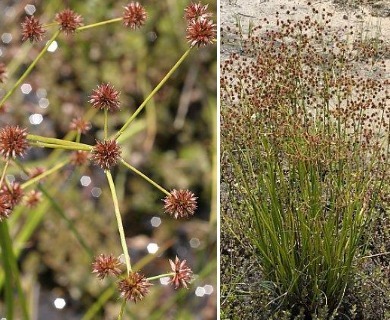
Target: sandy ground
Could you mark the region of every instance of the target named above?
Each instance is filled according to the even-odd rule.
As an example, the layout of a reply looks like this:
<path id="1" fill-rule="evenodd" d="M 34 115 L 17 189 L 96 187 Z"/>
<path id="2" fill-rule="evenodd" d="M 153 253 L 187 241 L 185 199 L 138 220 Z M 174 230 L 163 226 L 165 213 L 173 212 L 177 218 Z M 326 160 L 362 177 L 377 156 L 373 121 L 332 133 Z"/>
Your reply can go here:
<path id="1" fill-rule="evenodd" d="M 268 18 L 271 26 L 275 20 L 275 15 L 278 11 L 280 18 L 301 19 L 308 15 L 312 16 L 312 11 L 307 1 L 271 0 L 221 0 L 221 6 L 220 11 L 222 33 L 225 44 L 221 45 L 221 61 L 225 60 L 231 52 L 238 52 L 240 49 L 240 38 L 233 31 L 238 29 L 234 26 L 239 22 L 242 28 L 242 33 L 245 38 L 248 33 L 250 24 L 257 25 L 261 25 L 264 18 Z M 332 20 L 332 25 L 336 29 L 341 29 L 344 25 L 353 26 L 355 30 L 363 32 L 364 37 L 378 37 L 390 43 L 390 0 L 382 1 L 366 1 L 370 4 L 358 6 L 346 5 L 342 6 L 336 2 L 363 2 L 358 0 L 318 1 L 313 0 L 312 3 L 320 12 L 323 8 L 334 14 Z M 388 66 L 390 67 L 390 52 L 386 60 Z M 228 26 L 232 28 L 230 32 L 226 30 Z"/>

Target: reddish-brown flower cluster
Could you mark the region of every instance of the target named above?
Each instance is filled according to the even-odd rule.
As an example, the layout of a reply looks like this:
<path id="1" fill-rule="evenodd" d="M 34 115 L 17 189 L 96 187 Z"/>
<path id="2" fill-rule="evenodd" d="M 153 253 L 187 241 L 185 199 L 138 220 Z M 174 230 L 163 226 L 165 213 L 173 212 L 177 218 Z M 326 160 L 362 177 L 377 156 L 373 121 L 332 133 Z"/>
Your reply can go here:
<path id="1" fill-rule="evenodd" d="M 212 13 L 207 12 L 208 6 L 208 4 L 204 5 L 203 6 L 200 2 L 198 3 L 192 3 L 184 9 L 185 13 L 184 17 L 188 22 L 194 19 L 205 18 L 207 19 L 212 17 Z"/>
<path id="2" fill-rule="evenodd" d="M 4 195 L 8 197 L 10 203 L 12 208 L 18 204 L 22 198 L 23 196 L 23 191 L 20 184 L 16 182 L 9 185 L 5 184 L 0 188 L 0 195 Z"/>
<path id="3" fill-rule="evenodd" d="M 13 209 L 20 201 L 23 195 L 23 191 L 19 183 L 14 183 L 10 184 L 4 184 L 0 189 L 0 221 L 4 220 L 4 219 L 8 218 Z"/>
<path id="4" fill-rule="evenodd" d="M 3 83 L 5 81 L 6 77 L 6 67 L 4 63 L 0 62 L 0 83 Z"/>
<path id="5" fill-rule="evenodd" d="M 70 162 L 75 166 L 80 166 L 85 164 L 89 159 L 90 153 L 86 151 L 78 150 L 76 151 L 75 151 L 71 154 L 71 158 Z"/>
<path id="6" fill-rule="evenodd" d="M 25 195 L 24 199 L 24 203 L 27 207 L 32 208 L 36 206 L 40 201 L 42 196 L 42 193 L 38 191 L 34 190 L 32 190 L 27 194 Z"/>
<path id="7" fill-rule="evenodd" d="M 92 159 L 95 164 L 99 166 L 103 169 L 106 170 L 110 168 L 115 165 L 118 161 L 121 155 L 121 151 L 120 147 L 115 140 L 106 140 L 104 141 L 97 141 L 92 151 Z"/>
<path id="8" fill-rule="evenodd" d="M 112 112 L 116 111 L 120 109 L 119 92 L 109 83 L 103 83 L 93 90 L 89 102 L 97 109 L 106 109 Z"/>
<path id="9" fill-rule="evenodd" d="M 18 126 L 6 126 L 0 130 L 0 154 L 2 154 L 4 158 L 8 159 L 11 158 L 16 158 L 16 156 L 23 156 L 28 148 L 29 145 L 26 139 L 27 135 L 26 129 L 22 129 Z"/>
<path id="10" fill-rule="evenodd" d="M 8 218 L 11 212 L 12 212 L 12 208 L 9 197 L 6 195 L 0 195 L 0 222 Z"/>
<path id="11" fill-rule="evenodd" d="M 56 14 L 55 19 L 55 21 L 59 23 L 60 27 L 60 30 L 66 33 L 67 35 L 71 33 L 74 33 L 78 27 L 82 26 L 82 22 L 83 20 L 82 16 L 74 12 L 74 11 L 70 9 L 66 9 Z"/>
<path id="12" fill-rule="evenodd" d="M 96 273 L 98 278 L 103 280 L 106 276 L 111 275 L 117 276 L 121 274 L 122 272 L 121 268 L 122 264 L 119 260 L 119 259 L 110 254 L 110 255 L 101 254 L 95 258 L 95 260 L 92 264 L 93 273 Z"/>
<path id="13" fill-rule="evenodd" d="M 180 287 L 183 287 L 188 288 L 188 286 L 187 286 L 190 282 L 192 278 L 193 273 L 191 269 L 188 266 L 186 260 L 180 261 L 180 260 L 176 255 L 176 257 L 175 261 L 169 260 L 170 265 L 172 270 L 175 274 L 170 280 L 169 283 L 173 284 L 175 288 L 176 289 Z"/>
<path id="14" fill-rule="evenodd" d="M 79 132 L 80 133 L 84 134 L 88 132 L 91 128 L 92 127 L 90 122 L 83 119 L 84 118 L 78 117 L 73 119 L 72 120 L 69 127 L 71 129 L 69 130 L 74 130 Z"/>
<path id="15" fill-rule="evenodd" d="M 38 19 L 37 19 L 33 16 L 30 17 L 26 16 L 25 20 L 21 23 L 22 29 L 22 41 L 25 41 L 29 38 L 30 42 L 37 41 L 35 42 L 41 41 L 44 34 L 46 32 L 41 24 Z"/>
<path id="16" fill-rule="evenodd" d="M 132 2 L 128 4 L 128 5 L 124 7 L 125 10 L 123 14 L 123 24 L 127 27 L 134 29 L 139 28 L 143 25 L 144 25 L 147 18 L 147 14 L 143 6 L 141 5 L 137 2 Z"/>
<path id="17" fill-rule="evenodd" d="M 177 219 L 180 218 L 187 218 L 195 213 L 197 206 L 197 197 L 191 191 L 187 190 L 175 190 L 175 188 L 172 192 L 163 199 L 165 212 Z"/>
<path id="18" fill-rule="evenodd" d="M 216 39 L 216 26 L 211 19 L 212 14 L 207 12 L 208 5 L 203 6 L 200 2 L 198 3 L 192 3 L 186 7 L 185 12 L 185 18 L 187 21 L 186 37 L 191 46 L 205 46 L 213 43 Z"/>
<path id="19" fill-rule="evenodd" d="M 121 296 L 125 299 L 129 301 L 133 301 L 135 303 L 143 299 L 149 292 L 149 287 L 153 285 L 142 275 L 136 272 L 131 272 L 129 275 L 118 283 L 118 288 L 121 293 Z"/>

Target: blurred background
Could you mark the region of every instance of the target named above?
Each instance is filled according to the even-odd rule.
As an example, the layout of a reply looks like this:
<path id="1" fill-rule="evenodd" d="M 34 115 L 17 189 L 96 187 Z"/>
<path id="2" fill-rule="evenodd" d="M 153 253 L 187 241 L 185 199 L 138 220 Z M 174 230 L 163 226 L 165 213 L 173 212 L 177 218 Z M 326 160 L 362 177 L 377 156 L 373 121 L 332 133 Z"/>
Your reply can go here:
<path id="1" fill-rule="evenodd" d="M 147 277 L 171 271 L 167 259 L 186 258 L 195 275 L 195 279 L 189 288 L 177 290 L 156 281 L 145 299 L 137 304 L 128 303 L 124 319 L 216 319 L 217 238 L 216 223 L 216 126 L 217 112 L 216 45 L 204 48 L 194 48 L 190 55 L 120 138 L 123 158 L 168 190 L 177 189 L 191 189 L 198 197 L 198 211 L 190 220 L 175 220 L 164 214 L 162 199 L 164 194 L 122 166 L 117 166 L 112 171 L 117 189 L 126 237 L 134 268 L 140 268 Z M 69 36 L 61 34 L 0 112 L 0 127 L 10 124 L 26 127 L 29 133 L 50 137 L 63 138 L 69 134 L 69 123 L 77 116 L 91 118 L 92 128 L 80 141 L 93 145 L 96 139 L 102 139 L 103 113 L 92 110 L 88 100 L 92 90 L 102 82 L 111 82 L 120 92 L 121 112 L 109 115 L 109 130 L 113 134 L 136 109 L 186 50 L 184 10 L 189 1 L 179 0 L 140 1 L 149 14 L 146 25 L 136 31 L 125 28 L 121 22 L 94 28 Z M 100 168 L 89 164 L 78 168 L 68 164 L 60 171 L 44 180 L 41 185 L 46 191 L 40 204 L 31 210 L 20 204 L 8 220 L 14 251 L 18 258 L 22 281 L 33 319 L 117 319 L 121 303 L 114 281 L 107 279 L 100 281 L 91 272 L 93 257 L 102 253 L 122 254 L 112 202 L 104 173 Z M 78 1 L 4 1 L 0 1 L 0 61 L 6 65 L 8 78 L 0 87 L 0 97 L 5 94 L 30 64 L 56 29 L 55 25 L 49 28 L 43 41 L 38 43 L 21 42 L 21 23 L 27 15 L 35 15 L 44 25 L 53 22 L 56 13 L 68 7 L 83 16 L 85 25 L 121 16 L 127 2 L 94 0 Z M 49 169 L 70 156 L 69 152 L 32 148 L 21 162 L 30 170 Z M 7 170 L 7 179 L 23 182 L 28 176 L 14 165 Z M 4 293 L 1 289 L 0 317 L 4 315 Z M 4 272 L 0 269 L 0 289 L 4 284 Z M 213 0 L 209 6 L 209 11 L 216 12 L 216 4 Z"/>

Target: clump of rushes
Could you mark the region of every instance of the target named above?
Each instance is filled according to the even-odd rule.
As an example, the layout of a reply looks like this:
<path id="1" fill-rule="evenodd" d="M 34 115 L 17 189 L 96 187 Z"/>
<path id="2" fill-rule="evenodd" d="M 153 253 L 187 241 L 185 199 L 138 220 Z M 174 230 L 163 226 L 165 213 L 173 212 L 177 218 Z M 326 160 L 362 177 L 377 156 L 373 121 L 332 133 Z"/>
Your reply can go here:
<path id="1" fill-rule="evenodd" d="M 3 83 L 5 81 L 6 77 L 6 67 L 4 63 L 0 62 L 0 83 Z"/>
<path id="2" fill-rule="evenodd" d="M 39 20 L 37 19 L 33 16 L 30 17 L 26 16 L 24 22 L 23 21 L 21 25 L 22 27 L 22 41 L 26 41 L 28 39 L 32 42 L 36 42 L 41 41 L 43 36 L 46 32 Z"/>
<path id="3" fill-rule="evenodd" d="M 187 218 L 194 215 L 195 211 L 197 207 L 197 197 L 191 191 L 187 190 L 179 190 L 173 189 L 171 193 L 164 198 L 164 208 L 165 212 L 172 216 L 176 219 L 181 218 Z"/>
<path id="4" fill-rule="evenodd" d="M 23 157 L 27 150 L 29 146 L 27 139 L 27 133 L 26 129 L 23 129 L 18 126 L 7 126 L 0 130 L 0 153 L 3 157 L 7 159 L 19 157 Z"/>
<path id="5" fill-rule="evenodd" d="M 139 28 L 144 25 L 147 18 L 147 13 L 143 6 L 137 2 L 132 2 L 130 3 L 124 7 L 123 18 L 123 24 L 131 29 L 135 29 Z"/>
<path id="6" fill-rule="evenodd" d="M 355 267 L 367 248 L 366 241 L 372 237 L 369 231 L 378 207 L 387 208 L 390 202 L 381 198 L 383 194 L 388 195 L 390 132 L 386 68 L 377 52 L 371 52 L 370 58 L 362 61 L 366 48 L 348 26 L 342 27 L 342 34 L 332 28 L 331 13 L 324 12 L 319 18 L 308 16 L 301 20 L 283 20 L 277 17 L 273 21 L 266 19 L 262 25 L 254 28 L 243 45 L 242 52 L 232 54 L 221 66 L 221 130 L 222 178 L 229 186 L 229 197 L 222 206 L 221 214 L 226 220 L 226 237 L 238 237 L 240 243 L 250 242 L 253 247 L 247 249 L 261 267 L 259 283 L 271 283 L 272 290 L 265 290 L 261 301 L 265 311 L 272 315 L 277 311 L 291 312 L 291 318 L 299 317 L 301 308 L 306 319 L 317 318 L 325 319 L 346 317 L 341 312 L 348 308 L 347 293 L 355 291 L 353 285 L 358 273 Z M 226 253 L 230 263 L 226 269 L 231 274 L 230 253 Z M 362 69 L 373 70 L 369 75 Z"/>
<path id="7" fill-rule="evenodd" d="M 113 166 L 116 165 L 121 155 L 121 151 L 120 147 L 116 141 L 117 140 L 106 140 L 104 141 L 97 141 L 95 145 L 92 150 L 92 161 L 103 169 L 105 170 L 109 169 Z"/>
<path id="8" fill-rule="evenodd" d="M 13 208 L 22 198 L 25 189 L 36 183 L 40 183 L 39 187 L 44 188 L 43 179 L 57 172 L 70 163 L 74 166 L 85 165 L 90 158 L 92 163 L 104 170 L 112 197 L 115 217 L 124 258 L 124 264 L 113 255 L 102 254 L 96 257 L 92 265 L 92 271 L 100 280 L 110 276 L 116 277 L 118 290 L 125 301 L 139 302 L 148 294 L 151 281 L 168 276 L 172 285 L 176 288 L 183 287 L 187 288 L 194 274 L 185 261 L 178 258 L 169 261 L 172 272 L 147 278 L 139 272 L 133 271 L 127 246 L 114 180 L 109 170 L 114 166 L 120 164 L 135 173 L 165 194 L 163 210 L 175 219 L 188 218 L 194 215 L 197 208 L 197 198 L 194 193 L 188 190 L 173 190 L 169 192 L 123 159 L 119 139 L 135 118 L 185 60 L 193 48 L 213 44 L 216 35 L 215 25 L 211 19 L 212 14 L 207 11 L 208 5 L 190 4 L 185 10 L 184 16 L 187 21 L 187 39 L 191 46 L 186 50 L 167 74 L 145 99 L 134 113 L 128 118 L 117 132 L 110 136 L 109 129 L 108 112 L 115 112 L 121 109 L 120 94 L 111 83 L 103 82 L 92 90 L 89 100 L 93 108 L 104 112 L 103 139 L 97 139 L 95 145 L 81 144 L 81 134 L 87 133 L 92 127 L 91 122 L 85 118 L 74 118 L 71 122 L 69 128 L 73 133 L 74 140 L 59 139 L 30 134 L 24 129 L 17 126 L 7 126 L 0 129 L 0 153 L 6 161 L 0 180 L 0 221 L 4 221 L 11 213 Z M 127 27 L 134 30 L 143 26 L 147 18 L 147 13 L 144 7 L 137 2 L 132 2 L 125 6 L 122 17 L 117 18 L 85 26 L 82 26 L 83 18 L 71 9 L 66 9 L 56 14 L 54 21 L 60 26 L 39 54 L 14 85 L 1 99 L 0 106 L 3 106 L 5 102 L 33 69 L 36 64 L 47 51 L 47 47 L 63 32 L 67 35 L 114 22 L 121 22 Z M 73 152 L 64 161 L 44 170 L 29 171 L 15 157 L 23 157 L 29 147 L 57 149 Z M 33 16 L 26 17 L 22 25 L 22 40 L 40 41 L 46 32 L 38 19 Z M 28 176 L 28 180 L 22 184 L 9 182 L 6 173 L 9 164 L 15 164 Z M 49 197 L 47 191 L 40 189 L 42 193 L 33 189 L 24 195 L 24 204 L 28 207 L 35 207 L 43 195 Z M 0 62 L 0 83 L 5 80 L 5 65 Z"/>
<path id="9" fill-rule="evenodd" d="M 66 9 L 56 14 L 55 20 L 60 26 L 60 30 L 64 32 L 68 35 L 75 32 L 78 27 L 82 26 L 83 19 L 82 16 L 70 9 Z"/>

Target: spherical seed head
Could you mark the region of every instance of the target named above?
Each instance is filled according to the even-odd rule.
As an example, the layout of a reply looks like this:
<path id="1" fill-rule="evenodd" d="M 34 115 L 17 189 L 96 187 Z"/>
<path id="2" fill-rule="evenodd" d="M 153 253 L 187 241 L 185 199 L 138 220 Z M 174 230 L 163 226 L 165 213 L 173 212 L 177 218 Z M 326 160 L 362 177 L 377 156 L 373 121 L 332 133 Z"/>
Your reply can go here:
<path id="1" fill-rule="evenodd" d="M 212 20 L 207 19 L 203 18 L 197 19 L 192 19 L 188 24 L 186 31 L 186 37 L 191 46 L 206 46 L 211 44 L 215 41 L 216 35 L 215 25 Z"/>
<path id="2" fill-rule="evenodd" d="M 121 293 L 121 297 L 129 301 L 133 301 L 135 303 L 143 299 L 149 292 L 149 287 L 153 285 L 142 275 L 136 272 L 131 272 L 129 275 L 118 283 L 118 288 Z"/>
<path id="3" fill-rule="evenodd" d="M 23 157 L 27 150 L 29 145 L 26 139 L 27 135 L 26 129 L 23 129 L 18 126 L 6 126 L 0 130 L 0 154 L 2 154 L 5 159 L 14 158 L 17 156 Z"/>
<path id="4" fill-rule="evenodd" d="M 26 16 L 24 22 L 21 23 L 22 29 L 22 41 L 26 41 L 29 38 L 30 42 L 37 41 L 35 42 L 41 41 L 44 34 L 46 32 L 41 24 L 38 19 L 37 19 L 33 16 L 30 17 Z"/>
<path id="5" fill-rule="evenodd" d="M 187 21 L 190 21 L 194 19 L 205 18 L 209 18 L 213 15 L 212 14 L 207 12 L 208 6 L 208 4 L 204 5 L 202 5 L 200 1 L 199 3 L 192 3 L 185 8 L 184 10 L 185 14 L 184 16 Z"/>
<path id="6" fill-rule="evenodd" d="M 99 166 L 103 169 L 106 170 L 115 165 L 118 161 L 121 155 L 121 151 L 120 147 L 115 140 L 107 140 L 103 141 L 97 141 L 92 151 L 92 159 L 95 164 Z"/>
<path id="7" fill-rule="evenodd" d="M 71 154 L 71 158 L 70 162 L 75 166 L 80 166 L 85 164 L 89 159 L 90 153 L 86 151 L 78 150 Z"/>
<path id="8" fill-rule="evenodd" d="M 70 9 L 66 9 L 56 14 L 55 19 L 55 21 L 59 23 L 60 27 L 60 30 L 66 33 L 67 35 L 71 33 L 74 33 L 78 27 L 82 26 L 82 22 L 83 20 L 82 16 L 74 12 L 74 11 Z"/>
<path id="9" fill-rule="evenodd" d="M 121 268 L 122 264 L 119 259 L 110 254 L 111 255 L 100 254 L 100 255 L 96 257 L 94 262 L 92 264 L 92 273 L 96 273 L 98 278 L 103 280 L 106 276 L 111 275 L 117 276 L 121 274 L 122 272 Z"/>
<path id="10" fill-rule="evenodd" d="M 0 195 L 4 195 L 4 196 L 8 197 L 11 207 L 12 208 L 18 204 L 22 198 L 23 196 L 23 191 L 20 184 L 16 182 L 9 185 L 5 184 L 0 189 Z"/>
<path id="11" fill-rule="evenodd" d="M 40 202 L 42 197 L 42 193 L 38 191 L 34 190 L 31 190 L 24 198 L 24 203 L 27 207 L 32 208 L 33 208 Z"/>
<path id="12" fill-rule="evenodd" d="M 93 90 L 89 101 L 95 108 L 100 109 L 106 109 L 112 112 L 116 111 L 120 109 L 119 93 L 110 83 L 103 83 Z"/>
<path id="13" fill-rule="evenodd" d="M 197 198 L 191 191 L 187 190 L 173 190 L 170 194 L 163 199 L 164 203 L 164 211 L 172 216 L 176 219 L 181 218 L 187 218 L 194 215 L 195 211 L 197 207 Z"/>
<path id="14" fill-rule="evenodd" d="M 193 273 L 191 269 L 188 266 L 186 260 L 180 261 L 180 260 L 176 255 L 176 257 L 175 261 L 169 260 L 170 265 L 172 270 L 175 274 L 169 281 L 170 284 L 174 285 L 175 289 L 176 289 L 180 287 L 188 288 L 188 286 L 187 286 L 190 282 L 192 278 Z"/>
<path id="15" fill-rule="evenodd" d="M 6 77 L 6 67 L 4 63 L 0 62 L 0 83 L 3 83 L 5 81 Z"/>
<path id="16" fill-rule="evenodd" d="M 71 129 L 69 130 L 74 130 L 79 132 L 83 134 L 87 133 L 91 128 L 92 127 L 90 122 L 79 117 L 72 119 L 72 120 L 69 127 Z"/>
<path id="17" fill-rule="evenodd" d="M 12 211 L 12 207 L 8 196 L 4 195 L 0 195 L 0 222 L 1 222 L 9 217 L 9 216 Z"/>
<path id="18" fill-rule="evenodd" d="M 123 24 L 127 27 L 134 29 L 139 28 L 143 25 L 144 25 L 147 18 L 147 13 L 142 5 L 141 5 L 137 2 L 132 2 L 123 8 L 126 10 L 123 13 Z"/>

